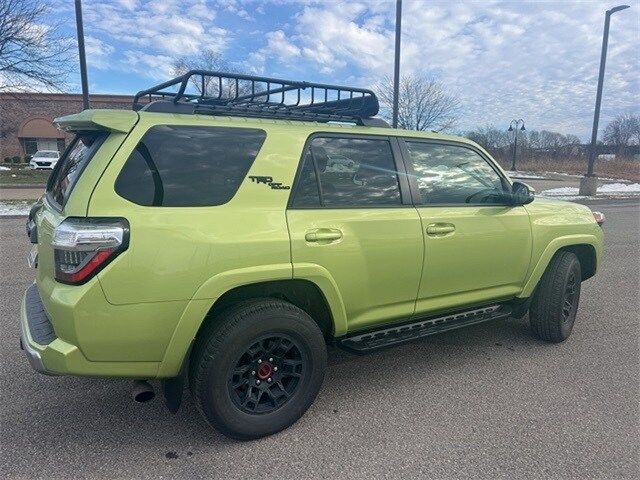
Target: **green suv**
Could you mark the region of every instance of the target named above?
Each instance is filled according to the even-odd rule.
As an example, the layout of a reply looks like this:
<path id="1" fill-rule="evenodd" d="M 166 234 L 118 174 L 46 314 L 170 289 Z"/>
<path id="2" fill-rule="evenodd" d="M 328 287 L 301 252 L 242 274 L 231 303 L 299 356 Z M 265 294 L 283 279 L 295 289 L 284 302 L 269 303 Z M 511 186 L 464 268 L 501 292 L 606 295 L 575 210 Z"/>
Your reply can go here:
<path id="1" fill-rule="evenodd" d="M 34 246 L 29 260 L 37 267 L 36 281 L 25 292 L 21 313 L 21 344 L 33 368 L 46 374 L 134 378 L 139 401 L 154 396 L 148 380 L 158 379 L 170 411 L 177 411 L 186 385 L 204 418 L 226 435 L 243 440 L 272 434 L 292 424 L 307 410 L 319 391 L 327 367 L 327 343 L 361 353 L 479 322 L 528 314 L 533 332 L 541 340 L 559 343 L 571 335 L 582 281 L 595 275 L 602 252 L 602 218 L 582 205 L 536 198 L 525 184 L 511 181 L 486 151 L 467 139 L 439 134 L 392 129 L 376 116 L 379 102 L 370 90 L 215 72 L 194 71 L 137 94 L 132 111 L 90 110 L 56 119 L 58 127 L 76 135 L 54 169 L 43 197 L 31 210 L 26 230 Z"/>

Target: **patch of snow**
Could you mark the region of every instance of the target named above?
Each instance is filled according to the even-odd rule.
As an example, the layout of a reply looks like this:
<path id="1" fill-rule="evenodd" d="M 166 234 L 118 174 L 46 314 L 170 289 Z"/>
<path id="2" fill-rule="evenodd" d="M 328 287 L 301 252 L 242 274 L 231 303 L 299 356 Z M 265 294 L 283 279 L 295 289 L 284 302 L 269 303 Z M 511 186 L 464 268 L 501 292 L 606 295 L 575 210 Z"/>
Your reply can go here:
<path id="1" fill-rule="evenodd" d="M 543 174 L 548 175 L 555 175 L 568 177 L 573 178 L 581 178 L 585 175 L 577 174 L 572 174 L 561 172 L 543 172 Z M 624 183 L 630 183 L 630 180 L 617 178 L 601 177 L 597 178 L 602 181 L 606 181 Z"/>
<path id="2" fill-rule="evenodd" d="M 31 208 L 33 202 L 29 201 L 17 202 L 0 202 L 0 217 L 5 216 L 27 216 Z"/>
<path id="3" fill-rule="evenodd" d="M 545 179 L 546 177 L 539 174 L 531 173 L 533 172 L 513 171 L 506 171 L 506 173 L 510 178 L 525 179 Z"/>
<path id="4" fill-rule="evenodd" d="M 638 183 L 631 184 L 617 183 L 603 185 L 597 189 L 597 193 L 618 194 L 622 194 L 633 193 L 635 194 L 640 193 L 640 184 Z"/>
<path id="5" fill-rule="evenodd" d="M 578 195 L 579 189 L 575 187 L 561 187 L 542 191 L 539 195 L 552 197 L 557 196 L 561 196 Z"/>
<path id="6" fill-rule="evenodd" d="M 9 171 L 10 169 L 9 167 L 1 166 L 0 167 L 0 171 Z"/>
<path id="7" fill-rule="evenodd" d="M 601 185 L 597 190 L 597 195 L 607 197 L 640 195 L 640 184 L 636 183 L 632 184 L 616 183 Z M 551 189 L 540 192 L 540 196 L 547 197 L 560 197 L 564 199 L 573 199 L 586 198 L 579 196 L 579 188 L 575 187 L 561 187 L 559 188 Z"/>

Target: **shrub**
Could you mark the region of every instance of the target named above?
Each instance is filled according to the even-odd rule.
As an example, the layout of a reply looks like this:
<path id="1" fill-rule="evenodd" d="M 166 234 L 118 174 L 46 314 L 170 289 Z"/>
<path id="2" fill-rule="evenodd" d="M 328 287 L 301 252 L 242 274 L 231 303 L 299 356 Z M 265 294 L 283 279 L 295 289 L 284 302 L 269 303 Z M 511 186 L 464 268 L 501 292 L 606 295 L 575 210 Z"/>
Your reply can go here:
<path id="1" fill-rule="evenodd" d="M 3 161 L 5 162 L 3 163 L 11 163 L 12 161 L 11 157 L 4 157 Z"/>
<path id="2" fill-rule="evenodd" d="M 19 164 L 21 159 L 20 158 L 19 156 L 13 156 L 12 159 L 12 163 L 15 164 Z"/>

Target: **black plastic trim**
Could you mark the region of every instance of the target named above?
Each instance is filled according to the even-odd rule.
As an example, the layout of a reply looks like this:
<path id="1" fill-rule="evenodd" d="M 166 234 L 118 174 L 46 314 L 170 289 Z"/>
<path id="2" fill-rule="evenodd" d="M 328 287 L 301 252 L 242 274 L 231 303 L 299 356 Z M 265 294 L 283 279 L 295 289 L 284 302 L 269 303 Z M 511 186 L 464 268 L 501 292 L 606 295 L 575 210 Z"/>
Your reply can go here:
<path id="1" fill-rule="evenodd" d="M 30 335 L 34 342 L 40 345 L 46 346 L 56 339 L 57 337 L 52 324 L 45 310 L 36 284 L 32 284 L 26 291 L 25 296 L 25 306 L 27 323 Z"/>
<path id="2" fill-rule="evenodd" d="M 507 304 L 496 303 L 488 305 L 475 307 L 432 316 L 415 318 L 391 324 L 386 324 L 376 328 L 345 335 L 336 339 L 337 346 L 354 353 L 365 353 L 414 340 L 439 333 L 510 316 L 512 311 L 511 307 Z"/>

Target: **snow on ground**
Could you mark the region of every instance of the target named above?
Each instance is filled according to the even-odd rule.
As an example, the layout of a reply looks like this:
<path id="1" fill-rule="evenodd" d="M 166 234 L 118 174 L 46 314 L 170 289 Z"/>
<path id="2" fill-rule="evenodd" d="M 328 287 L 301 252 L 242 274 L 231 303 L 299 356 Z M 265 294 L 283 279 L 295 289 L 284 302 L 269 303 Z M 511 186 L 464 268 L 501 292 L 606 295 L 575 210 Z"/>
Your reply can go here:
<path id="1" fill-rule="evenodd" d="M 5 216 L 27 216 L 34 201 L 0 201 L 0 217 Z"/>
<path id="2" fill-rule="evenodd" d="M 535 173 L 519 171 L 506 171 L 506 173 L 510 178 L 523 179 L 546 179 L 546 177 L 542 175 Z"/>
<path id="3" fill-rule="evenodd" d="M 601 185 L 597 190 L 597 196 L 606 197 L 626 197 L 640 195 L 640 184 L 636 183 L 632 184 L 616 183 Z M 586 198 L 579 195 L 579 188 L 575 187 L 562 187 L 558 188 L 541 191 L 539 195 L 545 197 L 558 197 L 564 199 L 575 199 Z"/>
<path id="4" fill-rule="evenodd" d="M 12 170 L 8 167 L 2 166 L 0 166 L 0 170 L 3 171 L 7 171 Z"/>

